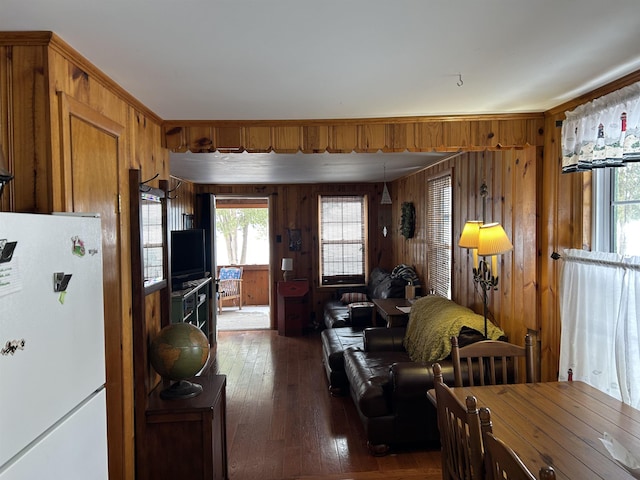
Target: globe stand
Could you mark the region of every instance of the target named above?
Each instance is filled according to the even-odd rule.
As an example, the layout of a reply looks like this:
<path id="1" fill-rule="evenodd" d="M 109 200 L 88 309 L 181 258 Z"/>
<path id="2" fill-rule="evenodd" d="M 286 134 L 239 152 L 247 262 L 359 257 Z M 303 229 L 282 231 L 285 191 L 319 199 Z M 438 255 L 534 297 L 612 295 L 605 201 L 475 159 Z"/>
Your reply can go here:
<path id="1" fill-rule="evenodd" d="M 160 397 L 165 400 L 172 400 L 192 398 L 202 393 L 203 389 L 201 385 L 184 380 L 179 380 L 160 392 Z"/>

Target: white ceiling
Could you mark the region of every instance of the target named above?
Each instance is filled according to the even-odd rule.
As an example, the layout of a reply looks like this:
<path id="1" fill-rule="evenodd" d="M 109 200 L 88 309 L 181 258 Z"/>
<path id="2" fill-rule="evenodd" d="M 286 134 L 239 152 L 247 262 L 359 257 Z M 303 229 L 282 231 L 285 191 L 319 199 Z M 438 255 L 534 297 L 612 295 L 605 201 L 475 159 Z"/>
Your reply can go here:
<path id="1" fill-rule="evenodd" d="M 234 120 L 325 119 L 530 112 L 547 110 L 640 68 L 640 0 L 183 0 L 0 0 L 0 30 L 52 30 L 164 120 Z M 296 159 L 294 171 L 304 163 L 324 164 L 326 160 L 307 159 Z M 244 162 L 225 172 L 228 178 L 245 170 Z M 176 169 L 194 169 L 187 166 L 178 167 L 181 155 L 171 158 Z M 214 162 L 203 158 L 202 173 Z M 373 157 L 377 165 L 387 163 L 387 158 Z M 334 165 L 333 172 L 340 176 L 342 168 Z M 314 175 L 310 166 L 305 166 L 307 175 Z"/>
<path id="2" fill-rule="evenodd" d="M 384 153 L 368 154 L 353 153 L 349 154 L 335 154 L 331 153 L 303 154 L 248 153 L 226 154 L 216 153 L 197 153 L 171 154 L 171 174 L 182 179 L 197 179 L 196 183 L 233 184 L 289 184 L 312 183 L 365 183 L 391 181 L 423 169 L 455 154 L 449 153 L 411 153 L 407 152 L 391 154 Z"/>

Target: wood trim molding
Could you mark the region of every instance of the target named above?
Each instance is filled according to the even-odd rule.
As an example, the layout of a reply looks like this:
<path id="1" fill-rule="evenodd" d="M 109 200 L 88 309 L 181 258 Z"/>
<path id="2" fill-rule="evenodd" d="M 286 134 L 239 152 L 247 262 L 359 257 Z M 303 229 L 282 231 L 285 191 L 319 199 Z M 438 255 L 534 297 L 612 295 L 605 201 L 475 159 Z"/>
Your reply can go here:
<path id="1" fill-rule="evenodd" d="M 98 68 L 53 32 L 49 31 L 12 31 L 8 32 L 0 32 L 0 46 L 46 46 L 58 53 L 84 71 L 89 76 L 94 78 L 98 81 L 105 87 L 128 104 L 148 117 L 154 120 L 159 124 L 162 124 L 162 119 L 130 94 Z"/>
<path id="2" fill-rule="evenodd" d="M 169 128 L 180 126 L 190 126 L 239 127 L 264 126 L 295 126 L 299 125 L 312 126 L 354 125 L 363 124 L 369 125 L 444 122 L 502 120 L 519 120 L 538 119 L 542 116 L 543 112 L 531 112 L 527 113 L 505 114 L 470 115 L 440 116 L 413 116 L 391 117 L 361 118 L 326 119 L 248 120 L 165 120 L 162 126 Z"/>
<path id="3" fill-rule="evenodd" d="M 165 121 L 162 125 L 164 146 L 171 151 L 200 153 L 217 151 L 224 152 L 263 152 L 290 153 L 300 151 L 304 153 L 397 152 L 439 151 L 444 152 L 498 150 L 504 148 L 522 148 L 528 145 L 541 146 L 544 142 L 544 113 L 502 115 L 435 117 L 406 117 L 358 119 L 319 120 L 191 121 Z"/>
<path id="4" fill-rule="evenodd" d="M 4 32 L 0 32 L 0 46 L 12 46 L 16 45 L 25 46 L 45 46 L 49 44 L 53 36 L 53 32 L 47 31 L 6 31 Z"/>

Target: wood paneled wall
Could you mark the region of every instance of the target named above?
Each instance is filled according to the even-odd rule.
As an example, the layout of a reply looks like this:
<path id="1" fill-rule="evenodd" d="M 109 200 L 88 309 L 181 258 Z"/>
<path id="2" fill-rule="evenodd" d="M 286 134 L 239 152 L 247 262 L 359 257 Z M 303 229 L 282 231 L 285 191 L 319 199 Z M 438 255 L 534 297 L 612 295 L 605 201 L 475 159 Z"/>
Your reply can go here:
<path id="1" fill-rule="evenodd" d="M 542 149 L 535 147 L 517 149 L 463 153 L 432 168 L 390 183 L 392 201 L 391 212 L 384 212 L 390 207 L 380 205 L 381 184 L 326 185 L 208 186 L 198 186 L 196 190 L 221 195 L 255 195 L 258 191 L 270 198 L 272 252 L 271 269 L 274 274 L 273 283 L 279 279 L 279 261 L 284 256 L 294 256 L 295 276 L 310 278 L 312 287 L 312 302 L 316 319 L 321 320 L 323 302 L 330 297 L 332 290 L 318 285 L 317 239 L 318 235 L 316 198 L 318 194 L 347 193 L 366 193 L 370 196 L 369 213 L 370 269 L 377 265 L 389 270 L 399 263 L 413 264 L 423 282 L 426 278 L 427 258 L 425 218 L 426 212 L 426 182 L 429 176 L 449 168 L 453 173 L 454 206 L 453 299 L 482 313 L 482 298 L 474 291 L 471 276 L 471 258 L 466 249 L 457 248 L 457 239 L 466 220 L 482 218 L 482 200 L 479 194 L 480 185 L 484 179 L 490 189 L 486 202 L 487 221 L 501 221 L 514 245 L 514 252 L 501 256 L 501 271 L 500 288 L 490 296 L 490 308 L 499 324 L 516 343 L 523 343 L 525 334 L 530 331 L 537 332 L 538 325 L 536 288 L 537 284 L 536 221 L 536 169 Z M 403 201 L 414 202 L 417 216 L 416 233 L 413 239 L 406 239 L 400 235 L 400 208 Z M 303 232 L 303 251 L 288 253 L 286 244 L 287 228 L 300 228 Z M 390 218 L 388 235 L 385 239 L 381 232 L 386 218 Z M 282 243 L 277 243 L 278 234 Z"/>
<path id="2" fill-rule="evenodd" d="M 121 293 L 121 314 L 119 318 L 104 319 L 109 332 L 106 348 L 110 463 L 110 469 L 116 477 L 131 478 L 135 477 L 135 461 L 134 450 L 135 436 L 136 406 L 147 399 L 134 398 L 133 338 L 131 308 L 132 286 L 130 259 L 130 211 L 128 170 L 132 168 L 140 169 L 142 180 L 158 177 L 148 184 L 158 188 L 160 180 L 169 178 L 168 153 L 161 146 L 159 119 L 136 101 L 114 86 L 112 82 L 54 35 L 51 40 L 48 53 L 49 89 L 49 99 L 56 99 L 56 92 L 61 91 L 125 127 L 121 140 L 125 144 L 123 161 L 119 166 L 119 178 L 117 188 L 119 199 L 120 230 L 107 240 L 118 245 L 121 265 L 121 278 L 110 280 L 117 283 Z M 60 163 L 58 143 L 61 128 L 58 122 L 59 115 L 57 103 L 51 100 L 49 117 L 51 132 L 51 160 L 54 172 Z M 157 293 L 145 297 L 146 331 L 151 335 L 160 328 L 160 309 L 156 307 L 161 303 Z M 67 194 L 54 175 L 52 179 L 53 193 L 53 210 L 58 209 L 58 198 L 62 199 Z"/>
<path id="3" fill-rule="evenodd" d="M 243 305 L 269 305 L 269 291 L 264 289 L 264 286 L 269 284 L 269 265 L 245 265 L 243 268 Z"/>
<path id="4" fill-rule="evenodd" d="M 454 241 L 467 215 L 478 212 L 478 180 L 486 175 L 491 198 L 491 218 L 503 222 L 517 250 L 502 258 L 500 288 L 490 304 L 498 321 L 513 339 L 529 328 L 539 328 L 543 381 L 556 379 L 560 329 L 557 294 L 560 264 L 549 259 L 551 252 L 567 247 L 589 246 L 590 178 L 588 174 L 560 175 L 560 133 L 556 123 L 564 118 L 563 111 L 640 80 L 639 71 L 542 114 L 378 119 L 279 121 L 163 121 L 51 32 L 0 32 L 0 146 L 16 179 L 5 189 L 0 205 L 3 211 L 48 213 L 66 204 L 68 191 L 63 182 L 59 91 L 123 126 L 124 162 L 118 166 L 119 228 L 107 242 L 113 242 L 120 254 L 120 277 L 115 280 L 120 296 L 122 317 L 107 319 L 112 339 L 107 343 L 108 411 L 111 478 L 135 478 L 132 366 L 130 240 L 127 170 L 139 168 L 143 178 L 169 179 L 168 149 L 200 151 L 299 152 L 446 151 L 467 153 L 430 171 L 451 167 L 455 173 Z M 415 201 L 419 216 L 424 206 L 419 193 L 428 171 L 390 184 L 394 204 L 390 211 L 379 205 L 380 185 L 206 186 L 183 185 L 170 205 L 169 227 L 181 225 L 182 213 L 193 213 L 193 194 L 202 191 L 239 195 L 260 193 L 271 199 L 272 272 L 279 272 L 280 257 L 294 256 L 295 275 L 312 279 L 315 317 L 332 291 L 317 286 L 317 236 L 315 196 L 319 193 L 366 193 L 370 195 L 370 268 L 378 264 L 389 269 L 398 262 L 412 263 L 424 272 L 425 248 L 423 231 L 408 242 L 394 232 L 386 239 L 379 233 L 384 223 L 398 224 L 401 201 Z M 469 257 L 454 246 L 454 299 L 478 307 L 479 301 L 470 286 Z M 286 228 L 301 228 L 303 235 L 303 251 L 291 253 L 286 250 Z M 145 303 L 150 333 L 159 327 L 157 300 L 152 294 Z M 531 211 L 530 195 L 535 191 L 536 207 Z M 487 174 L 477 174 L 484 161 Z M 537 237 L 532 250 L 530 237 Z"/>
<path id="5" fill-rule="evenodd" d="M 49 163 L 49 137 L 46 133 L 48 122 L 48 106 L 47 77 L 45 68 L 47 52 L 46 42 L 42 40 L 39 44 L 13 45 L 12 39 L 0 35 L 0 144 L 10 171 L 15 177 L 5 188 L 0 206 L 5 211 L 36 212 L 51 211 L 51 167 Z M 41 128 L 44 129 L 44 135 L 39 134 Z"/>
<path id="6" fill-rule="evenodd" d="M 61 97 L 65 96 L 123 128 L 119 141 L 123 154 L 118 169 L 118 177 L 108 190 L 118 192 L 115 198 L 102 199 L 116 210 L 119 217 L 118 229 L 103 237 L 103 247 L 118 251 L 119 269 L 105 267 L 105 291 L 114 292 L 116 297 L 105 300 L 120 303 L 120 313 L 111 318 L 105 318 L 107 375 L 107 399 L 109 466 L 111 479 L 131 479 L 135 477 L 133 366 L 132 361 L 132 342 L 130 244 L 128 180 L 128 168 L 138 168 L 147 179 L 159 174 L 151 185 L 157 187 L 159 179 L 169 179 L 168 152 L 162 147 L 160 119 L 54 34 L 50 32 L 0 32 L 0 144 L 15 178 L 5 190 L 0 207 L 6 211 L 46 213 L 53 211 L 64 211 L 70 203 L 71 188 L 64 180 L 69 174 L 64 151 Z M 158 299 L 150 294 L 145 306 L 150 321 L 149 332 L 159 325 Z M 77 165 L 85 176 L 97 175 L 100 170 L 92 168 L 90 161 L 85 165 Z M 120 271 L 119 275 L 110 274 L 116 270 Z"/>
<path id="7" fill-rule="evenodd" d="M 184 215 L 193 215 L 195 210 L 194 208 L 195 198 L 195 187 L 194 183 L 182 181 L 172 176 L 169 182 L 168 203 L 168 231 L 184 229 Z"/>
<path id="8" fill-rule="evenodd" d="M 559 106 L 545 112 L 545 132 L 544 155 L 540 173 L 538 204 L 537 208 L 540 228 L 538 237 L 539 259 L 539 315 L 541 319 L 541 354 L 543 379 L 552 380 L 557 378 L 560 349 L 561 321 L 559 311 L 559 294 L 562 260 L 553 260 L 550 255 L 554 252 L 560 253 L 567 248 L 591 249 L 591 172 L 565 174 L 561 173 L 562 158 L 561 145 L 561 124 L 565 117 L 565 112 L 573 109 L 580 105 L 629 85 L 640 81 L 640 71 L 637 71 Z"/>
<path id="9" fill-rule="evenodd" d="M 499 257 L 500 280 L 498 290 L 489 293 L 489 308 L 497 324 L 503 329 L 514 343 L 524 345 L 524 335 L 539 328 L 536 294 L 537 277 L 536 230 L 536 172 L 541 150 L 535 147 L 526 148 L 464 153 L 421 172 L 393 182 L 394 195 L 393 214 L 396 221 L 392 231 L 394 263 L 406 263 L 414 266 L 422 282 L 427 282 L 428 257 L 426 220 L 427 208 L 427 182 L 430 177 L 448 171 L 452 173 L 453 230 L 452 235 L 452 298 L 459 303 L 468 306 L 482 315 L 483 305 L 481 293 L 475 290 L 472 279 L 472 257 L 469 250 L 458 247 L 457 243 L 466 220 L 482 220 L 483 204 L 479 186 L 485 181 L 488 188 L 486 200 L 486 222 L 500 222 L 514 245 L 514 251 Z M 402 202 L 413 202 L 416 210 L 416 232 L 414 238 L 406 239 L 399 234 L 399 221 Z"/>
<path id="10" fill-rule="evenodd" d="M 275 306 L 276 293 L 275 286 L 276 282 L 282 279 L 280 267 L 282 257 L 293 257 L 294 273 L 295 278 L 308 278 L 311 286 L 311 300 L 315 320 L 320 323 L 322 316 L 322 304 L 331 297 L 335 288 L 319 286 L 318 259 L 318 208 L 317 199 L 318 195 L 364 194 L 368 196 L 369 202 L 368 220 L 369 224 L 369 269 L 379 265 L 388 269 L 393 268 L 393 258 L 390 237 L 383 237 L 379 210 L 382 191 L 382 184 L 339 184 L 335 185 L 319 184 L 296 185 L 196 185 L 196 193 L 211 193 L 227 197 L 238 196 L 265 197 L 269 199 L 269 231 L 271 248 L 270 255 L 270 303 Z M 302 234 L 302 250 L 293 252 L 288 250 L 288 229 L 300 229 Z M 272 311 L 272 324 L 275 325 L 275 307 Z"/>

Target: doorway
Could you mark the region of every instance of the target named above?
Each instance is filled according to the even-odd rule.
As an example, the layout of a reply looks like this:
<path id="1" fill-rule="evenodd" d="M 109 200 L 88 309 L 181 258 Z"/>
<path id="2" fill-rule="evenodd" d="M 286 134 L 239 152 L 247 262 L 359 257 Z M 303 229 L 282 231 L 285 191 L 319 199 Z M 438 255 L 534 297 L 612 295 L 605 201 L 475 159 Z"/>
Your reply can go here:
<path id="1" fill-rule="evenodd" d="M 220 307 L 217 313 L 217 331 L 242 330 L 260 330 L 272 328 L 270 309 L 270 272 L 269 197 L 215 196 L 216 226 L 215 256 L 218 278 L 221 267 L 241 267 L 241 297 L 227 300 L 219 296 Z"/>

